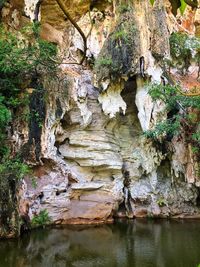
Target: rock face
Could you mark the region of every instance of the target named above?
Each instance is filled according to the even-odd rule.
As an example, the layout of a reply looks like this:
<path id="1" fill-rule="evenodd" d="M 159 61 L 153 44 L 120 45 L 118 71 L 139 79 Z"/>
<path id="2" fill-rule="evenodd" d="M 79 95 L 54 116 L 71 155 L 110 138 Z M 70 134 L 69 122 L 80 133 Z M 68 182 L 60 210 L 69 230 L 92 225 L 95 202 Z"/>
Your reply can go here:
<path id="1" fill-rule="evenodd" d="M 163 0 L 158 0 L 152 8 L 148 1 L 134 1 L 130 5 L 119 3 L 111 4 L 106 1 L 82 1 L 72 0 L 65 3 L 70 13 L 85 33 L 89 33 L 87 43 L 87 62 L 82 66 L 74 64 L 64 64 L 60 66 L 60 80 L 44 78 L 43 85 L 47 93 L 45 104 L 46 111 L 40 139 L 40 154 L 38 158 L 33 155 L 28 161 L 33 165 L 34 178 L 37 185 L 33 186 L 30 177 L 26 177 L 20 199 L 19 210 L 21 214 L 25 213 L 31 219 L 41 211 L 46 209 L 53 224 L 65 224 L 100 223 L 113 220 L 114 216 L 141 217 L 151 216 L 160 217 L 178 217 L 199 216 L 199 199 L 198 180 L 188 171 L 193 167 L 187 157 L 189 148 L 179 141 L 174 139 L 171 143 L 173 154 L 170 159 L 160 144 L 154 144 L 143 136 L 143 131 L 150 129 L 157 121 L 159 111 L 163 109 L 163 103 L 153 103 L 144 84 L 148 81 L 160 82 L 163 71 L 160 64 L 164 58 L 169 56 L 169 31 L 171 25 Z M 41 37 L 57 44 L 65 62 L 79 62 L 83 48 L 82 40 L 79 34 L 70 23 L 66 21 L 65 17 L 54 0 L 44 0 L 41 6 L 39 16 L 41 20 Z M 38 1 L 25 1 L 24 9 L 26 14 L 33 20 L 34 11 Z M 12 0 L 11 4 L 2 10 L 3 14 L 13 14 Z M 19 140 L 22 144 L 26 143 L 26 138 Z M 25 19 L 21 15 L 18 24 Z M 8 22 L 8 16 L 4 15 L 4 20 Z M 97 62 L 93 69 L 93 60 Z M 95 25 L 91 26 L 91 18 Z"/>

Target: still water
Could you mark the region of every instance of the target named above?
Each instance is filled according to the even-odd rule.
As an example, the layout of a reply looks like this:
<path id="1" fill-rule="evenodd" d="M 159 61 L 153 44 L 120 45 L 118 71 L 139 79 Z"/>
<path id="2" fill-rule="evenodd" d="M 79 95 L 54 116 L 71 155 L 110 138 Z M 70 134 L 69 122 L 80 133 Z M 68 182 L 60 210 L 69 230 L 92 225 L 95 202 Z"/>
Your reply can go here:
<path id="1" fill-rule="evenodd" d="M 59 229 L 41 229 L 35 230 L 28 234 L 24 234 L 20 239 L 16 240 L 0 241 L 0 267 L 197 267 L 200 262 L 200 221 L 173 221 L 161 220 L 157 221 L 135 220 L 133 221 L 119 221 L 112 225 L 97 226 L 89 227 L 70 227 Z"/>

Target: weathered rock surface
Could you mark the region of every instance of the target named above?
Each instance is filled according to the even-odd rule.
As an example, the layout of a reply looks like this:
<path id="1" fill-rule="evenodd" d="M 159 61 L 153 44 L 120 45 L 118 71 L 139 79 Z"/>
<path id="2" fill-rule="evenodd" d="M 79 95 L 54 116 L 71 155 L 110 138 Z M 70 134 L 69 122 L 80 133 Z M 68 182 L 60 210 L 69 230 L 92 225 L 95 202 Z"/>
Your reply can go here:
<path id="1" fill-rule="evenodd" d="M 160 82 L 162 74 L 161 59 L 169 56 L 169 19 L 162 0 L 157 0 L 153 9 L 148 1 L 134 1 L 124 15 L 117 11 L 120 6 L 113 6 L 106 1 L 97 1 L 89 16 L 88 10 L 92 1 L 65 1 L 71 14 L 85 33 L 91 32 L 88 38 L 88 63 L 83 66 L 72 64 L 63 64 L 60 68 L 62 78 L 60 83 L 57 78 L 53 79 L 44 78 L 43 85 L 47 92 L 45 120 L 42 129 L 40 158 L 36 162 L 32 161 L 34 174 L 37 185 L 34 189 L 29 176 L 25 179 L 23 192 L 20 196 L 21 200 L 20 213 L 25 213 L 31 219 L 41 211 L 46 209 L 53 223 L 62 224 L 100 223 L 112 220 L 113 216 L 117 216 L 121 207 L 124 214 L 129 217 L 140 217 L 153 216 L 157 217 L 180 216 L 199 216 L 199 210 L 197 206 L 199 200 L 198 181 L 191 172 L 193 163 L 188 158 L 188 148 L 181 142 L 174 139 L 171 144 L 174 152 L 170 160 L 160 144 L 153 144 L 142 135 L 143 131 L 150 129 L 156 123 L 158 114 L 163 108 L 163 103 L 153 103 L 147 92 L 145 81 Z M 83 48 L 82 40 L 77 32 L 65 19 L 64 15 L 53 0 L 45 0 L 42 4 L 40 11 L 42 29 L 41 36 L 47 40 L 59 45 L 61 54 L 65 52 L 65 61 L 69 62 L 80 61 L 80 52 Z M 109 69 L 95 75 L 89 64 L 100 55 L 107 56 L 120 61 L 120 70 L 117 78 L 112 76 Z M 116 28 L 130 16 L 133 18 L 135 40 L 130 44 L 122 44 L 119 39 L 115 47 L 111 47 Z M 25 2 L 25 13 L 33 19 L 34 7 L 37 1 Z M 27 141 L 27 131 L 23 140 L 15 141 L 21 145 Z M 11 12 L 7 6 L 3 11 L 4 17 Z M 93 19 L 94 25 L 91 30 L 90 15 Z M 14 9 L 13 14 L 18 10 Z"/>

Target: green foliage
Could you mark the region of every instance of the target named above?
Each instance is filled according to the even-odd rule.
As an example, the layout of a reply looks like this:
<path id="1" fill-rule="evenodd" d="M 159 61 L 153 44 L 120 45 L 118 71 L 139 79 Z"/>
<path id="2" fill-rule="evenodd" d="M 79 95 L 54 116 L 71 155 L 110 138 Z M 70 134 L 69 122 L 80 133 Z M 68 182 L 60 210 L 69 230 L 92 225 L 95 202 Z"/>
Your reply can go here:
<path id="1" fill-rule="evenodd" d="M 170 49 L 172 58 L 175 63 L 175 66 L 179 68 L 182 72 L 187 71 L 193 60 L 194 61 L 198 63 L 200 59 L 200 38 L 198 37 L 192 37 L 184 33 L 180 33 L 176 32 L 177 33 L 173 33 L 170 37 Z"/>
<path id="2" fill-rule="evenodd" d="M 165 199 L 162 197 L 160 197 L 157 201 L 158 206 L 161 207 L 165 206 L 167 204 Z"/>
<path id="3" fill-rule="evenodd" d="M 0 8 L 2 8 L 6 2 L 6 0 L 0 0 Z"/>
<path id="4" fill-rule="evenodd" d="M 29 26 L 16 33 L 11 33 L 0 26 L 0 223 L 7 233 L 15 227 L 17 234 L 19 231 L 20 219 L 17 212 L 17 204 L 16 191 L 18 190 L 21 180 L 25 175 L 30 174 L 30 170 L 21 157 L 12 155 L 9 149 L 9 142 L 7 134 L 8 126 L 12 131 L 12 122 L 15 118 L 17 109 L 29 111 L 30 109 L 30 114 L 28 113 L 31 141 L 35 138 L 37 154 L 39 153 L 39 135 L 41 131 L 42 122 L 44 115 L 44 100 L 40 98 L 44 95 L 42 84 L 41 77 L 47 74 L 52 76 L 56 76 L 57 67 L 56 60 L 57 49 L 55 45 L 47 42 L 39 38 L 39 23 Z M 46 211 L 42 211 L 38 216 L 34 218 L 33 223 L 40 225 L 44 224 L 50 220 Z M 26 88 L 33 88 L 33 92 L 30 96 L 26 92 Z M 32 180 L 33 186 L 36 186 L 36 182 Z M 33 137 L 33 129 L 35 132 Z"/>
<path id="5" fill-rule="evenodd" d="M 38 21 L 34 22 L 31 26 L 31 30 L 33 33 L 36 39 L 37 38 L 38 40 L 40 33 L 40 23 L 41 22 Z"/>
<path id="6" fill-rule="evenodd" d="M 4 100 L 4 97 L 0 95 L 0 161 L 2 157 L 2 156 L 6 154 L 8 151 L 8 150 L 5 143 L 6 136 L 6 132 L 5 131 L 6 127 L 10 121 L 11 119 L 11 113 L 9 109 L 3 104 Z"/>
<path id="7" fill-rule="evenodd" d="M 9 178 L 9 176 L 12 176 L 13 179 L 21 180 L 24 176 L 30 173 L 30 171 L 29 167 L 25 164 L 18 158 L 10 159 L 6 157 L 4 157 L 1 162 L 0 167 L 0 174 L 1 180 L 5 179 L 4 180 Z"/>
<path id="8" fill-rule="evenodd" d="M 38 111 L 34 110 L 32 110 L 31 117 L 30 115 L 31 119 L 35 120 L 39 128 L 42 128 L 43 123 L 43 119 L 39 113 Z"/>
<path id="9" fill-rule="evenodd" d="M 96 73 L 101 73 L 101 74 L 109 72 L 112 77 L 117 76 L 120 72 L 121 65 L 119 64 L 115 61 L 109 56 L 107 57 L 99 57 L 95 62 L 95 66 L 94 68 Z"/>
<path id="10" fill-rule="evenodd" d="M 192 134 L 192 139 L 200 144 L 200 131 L 196 132 Z"/>
<path id="11" fill-rule="evenodd" d="M 34 189 L 36 189 L 38 184 L 37 185 L 37 181 L 35 177 L 33 175 L 31 178 L 31 184 Z"/>
<path id="12" fill-rule="evenodd" d="M 148 92 L 150 95 L 153 101 L 160 100 L 161 100 L 166 103 L 168 103 L 169 97 L 175 95 L 177 91 L 177 88 L 173 86 L 169 85 L 163 86 L 159 84 L 151 84 L 149 85 L 148 86 Z"/>
<path id="13" fill-rule="evenodd" d="M 41 210 L 39 214 L 34 216 L 31 222 L 32 226 L 34 227 L 45 226 L 45 225 L 50 223 L 51 221 L 50 217 L 49 216 L 48 212 L 45 208 L 44 210 Z"/>
<path id="14" fill-rule="evenodd" d="M 159 100 L 163 101 L 166 106 L 165 111 L 167 114 L 167 119 L 156 124 L 154 129 L 150 130 L 145 133 L 146 136 L 153 139 L 164 138 L 166 137 L 171 139 L 174 135 L 178 135 L 183 131 L 186 138 L 186 141 L 191 144 L 196 154 L 200 154 L 200 123 L 196 123 L 199 121 L 200 105 L 200 97 L 198 96 L 193 97 L 189 96 L 182 95 L 179 86 L 172 86 L 168 85 L 164 86 L 159 84 L 154 84 L 149 86 L 149 93 L 154 101 Z"/>
<path id="15" fill-rule="evenodd" d="M 155 0 L 149 0 L 152 6 L 154 5 Z"/>
<path id="16" fill-rule="evenodd" d="M 17 109 L 24 110 L 30 110 L 30 115 L 34 111 L 29 123 L 37 130 L 36 135 L 39 136 L 39 131 L 35 124 L 38 124 L 41 128 L 41 120 L 40 115 L 43 115 L 43 107 L 39 98 L 42 94 L 39 85 L 42 84 L 41 80 L 41 75 L 56 75 L 57 65 L 53 62 L 56 57 L 57 49 L 55 45 L 47 42 L 39 38 L 39 24 L 34 24 L 24 28 L 21 32 L 11 33 L 0 26 L 0 224 L 9 232 L 14 226 L 19 226 L 20 222 L 16 207 L 17 203 L 16 192 L 17 191 L 21 180 L 25 175 L 30 174 L 29 167 L 24 163 L 22 158 L 12 154 L 9 149 L 9 142 L 7 134 L 8 126 L 12 131 L 12 122 L 15 118 Z M 38 223 L 44 221 L 48 221 L 48 217 L 44 211 L 38 219 Z M 26 88 L 33 88 L 33 93 L 29 96 L 26 92 Z"/>
<path id="17" fill-rule="evenodd" d="M 180 108 L 180 104 L 183 109 L 185 109 L 182 111 L 186 112 L 186 108 L 190 108 L 188 107 L 200 109 L 200 97 L 198 96 L 191 97 L 186 95 L 181 94 L 181 89 L 178 85 L 174 86 L 169 85 L 169 84 L 164 86 L 160 84 L 152 84 L 148 86 L 148 91 L 154 101 L 158 100 L 162 100 L 166 105 L 167 112 L 168 111 L 169 111 L 173 108 L 178 107 L 176 108 Z M 191 115 L 194 116 L 196 115 Z"/>
<path id="18" fill-rule="evenodd" d="M 110 57 L 105 58 L 101 57 L 102 58 L 98 58 L 95 63 L 95 67 L 97 68 L 104 67 L 111 67 L 113 63 L 112 58 Z"/>
<path id="19" fill-rule="evenodd" d="M 7 233 L 11 232 L 9 231 L 15 229 L 17 235 L 19 233 L 19 229 L 20 221 L 17 211 L 17 206 L 16 208 L 17 202 L 16 192 L 18 189 L 18 187 L 22 178 L 29 173 L 29 169 L 27 165 L 23 163 L 20 159 L 17 158 L 13 159 L 8 158 L 10 157 L 3 156 L 5 157 L 1 160 L 0 167 L 0 223 L 6 233 Z"/>
<path id="20" fill-rule="evenodd" d="M 182 134 L 185 138 L 186 143 L 190 144 L 194 156 L 197 162 L 200 162 L 200 125 L 199 121 L 200 111 L 200 96 L 196 96 L 194 97 L 182 95 L 179 86 L 171 86 L 169 85 L 165 86 L 157 84 L 152 84 L 154 85 L 149 86 L 149 93 L 154 101 L 159 100 L 163 101 L 166 106 L 165 111 L 167 115 L 166 119 L 157 123 L 154 128 L 150 130 L 145 132 L 145 136 L 153 140 L 158 141 L 163 143 L 166 141 L 171 141 L 173 136 L 177 136 Z M 200 176 L 200 166 L 198 163 L 195 172 L 197 176 Z"/>
<path id="21" fill-rule="evenodd" d="M 127 75 L 131 68 L 132 59 L 136 53 L 137 49 L 133 49 L 136 45 L 137 41 L 139 37 L 137 33 L 132 14 L 130 12 L 126 12 L 119 16 L 117 25 L 113 32 L 110 34 L 108 39 L 107 39 L 101 52 L 95 63 L 94 69 L 96 73 L 97 80 L 100 81 L 107 78 L 111 80 L 115 81 L 122 75 Z"/>
<path id="22" fill-rule="evenodd" d="M 53 62 L 56 56 L 57 50 L 55 45 L 47 42 L 38 38 L 39 28 L 39 24 L 38 23 L 27 26 L 17 33 L 12 33 L 5 30 L 2 26 L 0 29 L 0 161 L 6 152 L 6 127 L 13 117 L 16 109 L 22 106 L 26 107 L 29 103 L 29 97 L 25 90 L 28 87 L 36 86 L 39 81 L 41 74 L 56 74 L 56 69 L 57 65 Z M 40 117 L 39 119 L 36 113 L 35 116 L 41 126 Z"/>
<path id="23" fill-rule="evenodd" d="M 0 82 L 1 94 L 5 97 L 4 102 L 7 106 L 12 107 L 17 107 L 24 101 L 25 97 L 19 97 L 20 92 L 21 92 L 24 85 L 30 81 L 32 76 L 37 75 L 39 76 L 42 73 L 56 72 L 56 66 L 53 60 L 52 60 L 56 55 L 57 50 L 55 45 L 40 39 L 27 41 L 22 34 L 17 35 L 4 30 L 2 27 L 0 30 Z"/>
<path id="24" fill-rule="evenodd" d="M 118 41 L 122 41 L 124 45 L 130 45 L 131 43 L 131 39 L 134 35 L 136 32 L 136 28 L 134 24 L 127 21 L 126 20 L 123 24 L 123 25 L 118 26 L 115 30 L 111 35 L 111 37 L 112 41 L 116 43 L 117 46 L 120 46 L 120 42 Z"/>
<path id="25" fill-rule="evenodd" d="M 11 113 L 7 107 L 3 104 L 5 98 L 4 97 L 0 95 L 0 129 L 4 128 L 8 123 L 11 119 Z"/>
<path id="26" fill-rule="evenodd" d="M 184 0 L 180 0 L 181 4 L 180 8 L 179 8 L 182 15 L 183 15 L 187 6 L 187 5 Z"/>
<path id="27" fill-rule="evenodd" d="M 131 10 L 131 6 L 126 4 L 122 4 L 118 6 L 118 12 L 121 14 L 128 12 Z"/>
<path id="28" fill-rule="evenodd" d="M 121 40 L 128 41 L 128 35 L 126 31 L 124 30 L 126 29 L 121 29 L 121 30 L 114 32 L 114 34 L 112 36 L 113 40 Z"/>
<path id="29" fill-rule="evenodd" d="M 171 119 L 167 119 L 160 123 L 156 124 L 153 130 L 146 131 L 145 134 L 148 138 L 156 139 L 161 136 L 174 136 L 179 134 L 180 133 L 181 125 L 180 120 L 180 116 L 175 116 Z"/>

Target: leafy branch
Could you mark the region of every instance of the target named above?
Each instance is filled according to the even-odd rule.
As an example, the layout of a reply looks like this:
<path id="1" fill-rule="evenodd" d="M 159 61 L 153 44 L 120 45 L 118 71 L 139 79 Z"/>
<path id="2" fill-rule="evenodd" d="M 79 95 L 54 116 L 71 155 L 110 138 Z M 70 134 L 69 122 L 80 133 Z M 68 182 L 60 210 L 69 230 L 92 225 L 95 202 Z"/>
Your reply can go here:
<path id="1" fill-rule="evenodd" d="M 182 131 L 184 134 L 187 142 L 192 145 L 195 151 L 196 156 L 200 157 L 200 126 L 199 122 L 200 108 L 200 96 L 195 96 L 191 97 L 187 95 L 183 95 L 181 89 L 177 86 L 166 85 L 164 86 L 160 84 L 153 84 L 148 86 L 149 91 L 148 92 L 152 98 L 153 101 L 160 100 L 165 103 L 165 111 L 167 115 L 166 120 L 158 122 L 153 129 L 149 130 L 145 133 L 146 136 L 153 139 L 163 138 L 170 141 L 174 135 L 179 135 Z"/>

